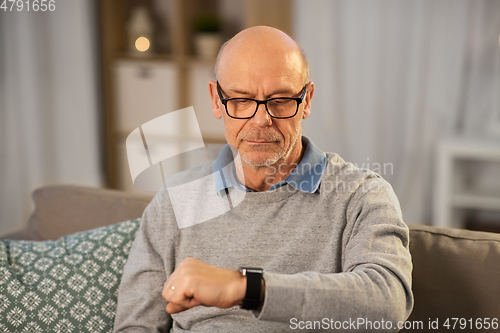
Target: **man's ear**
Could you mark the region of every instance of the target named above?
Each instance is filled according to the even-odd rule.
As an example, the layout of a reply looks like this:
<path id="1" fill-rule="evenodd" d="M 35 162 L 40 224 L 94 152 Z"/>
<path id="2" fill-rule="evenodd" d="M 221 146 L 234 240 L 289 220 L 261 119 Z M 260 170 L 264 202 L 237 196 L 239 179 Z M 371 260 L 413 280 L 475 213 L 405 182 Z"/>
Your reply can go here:
<path id="1" fill-rule="evenodd" d="M 306 92 L 303 102 L 304 106 L 302 115 L 302 119 L 306 119 L 310 114 L 311 110 L 311 101 L 314 94 L 314 83 L 310 81 L 307 85 Z"/>
<path id="2" fill-rule="evenodd" d="M 220 108 L 220 100 L 217 91 L 217 84 L 215 81 L 211 80 L 210 82 L 209 80 L 209 93 L 211 98 L 212 106 L 212 111 L 214 115 L 217 119 L 221 119 L 222 118 L 222 114 Z"/>

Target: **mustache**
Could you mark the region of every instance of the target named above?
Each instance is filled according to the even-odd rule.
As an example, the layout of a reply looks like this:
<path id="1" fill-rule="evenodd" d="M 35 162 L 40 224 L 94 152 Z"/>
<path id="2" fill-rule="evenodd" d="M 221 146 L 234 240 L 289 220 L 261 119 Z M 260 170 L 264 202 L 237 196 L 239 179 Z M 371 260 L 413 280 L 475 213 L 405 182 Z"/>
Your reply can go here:
<path id="1" fill-rule="evenodd" d="M 280 133 L 272 131 L 261 131 L 254 129 L 250 130 L 250 131 L 242 133 L 240 132 L 237 137 L 237 138 L 241 140 L 252 141 L 282 141 L 283 136 Z"/>

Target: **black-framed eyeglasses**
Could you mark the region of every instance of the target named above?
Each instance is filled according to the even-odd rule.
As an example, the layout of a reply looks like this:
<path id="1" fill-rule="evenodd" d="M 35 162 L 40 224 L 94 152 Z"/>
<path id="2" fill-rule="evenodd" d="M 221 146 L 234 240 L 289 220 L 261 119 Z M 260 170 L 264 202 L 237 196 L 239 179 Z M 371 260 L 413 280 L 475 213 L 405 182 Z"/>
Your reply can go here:
<path id="1" fill-rule="evenodd" d="M 220 99 L 226 110 L 227 115 L 232 118 L 239 119 L 251 119 L 256 113 L 260 104 L 264 104 L 267 112 L 272 118 L 283 119 L 292 118 L 297 114 L 299 106 L 303 101 L 306 91 L 307 83 L 304 85 L 301 97 L 282 97 L 272 98 L 265 100 L 260 100 L 248 98 L 224 98 L 222 94 L 222 90 L 218 81 L 217 82 L 217 91 Z"/>

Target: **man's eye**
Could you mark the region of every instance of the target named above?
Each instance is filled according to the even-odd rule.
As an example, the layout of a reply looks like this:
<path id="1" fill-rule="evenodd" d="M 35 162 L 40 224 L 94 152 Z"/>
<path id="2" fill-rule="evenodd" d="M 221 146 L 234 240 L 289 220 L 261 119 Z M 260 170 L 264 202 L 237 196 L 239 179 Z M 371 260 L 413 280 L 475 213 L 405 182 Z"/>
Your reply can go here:
<path id="1" fill-rule="evenodd" d="M 240 99 L 236 101 L 238 102 L 237 103 L 241 105 L 245 105 L 251 102 L 249 101 L 251 100 L 244 99 Z"/>
<path id="2" fill-rule="evenodd" d="M 275 99 L 271 101 L 273 104 L 278 105 L 282 105 L 288 103 L 289 103 L 292 101 L 288 99 Z"/>

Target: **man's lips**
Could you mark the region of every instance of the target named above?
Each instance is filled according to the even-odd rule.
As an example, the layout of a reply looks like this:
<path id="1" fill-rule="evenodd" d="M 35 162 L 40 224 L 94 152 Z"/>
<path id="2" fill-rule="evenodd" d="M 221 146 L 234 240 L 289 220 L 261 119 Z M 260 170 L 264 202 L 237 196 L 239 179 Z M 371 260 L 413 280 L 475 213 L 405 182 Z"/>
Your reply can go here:
<path id="1" fill-rule="evenodd" d="M 253 140 L 247 140 L 247 143 L 252 144 L 269 144 L 276 143 L 276 141 L 269 141 Z"/>

